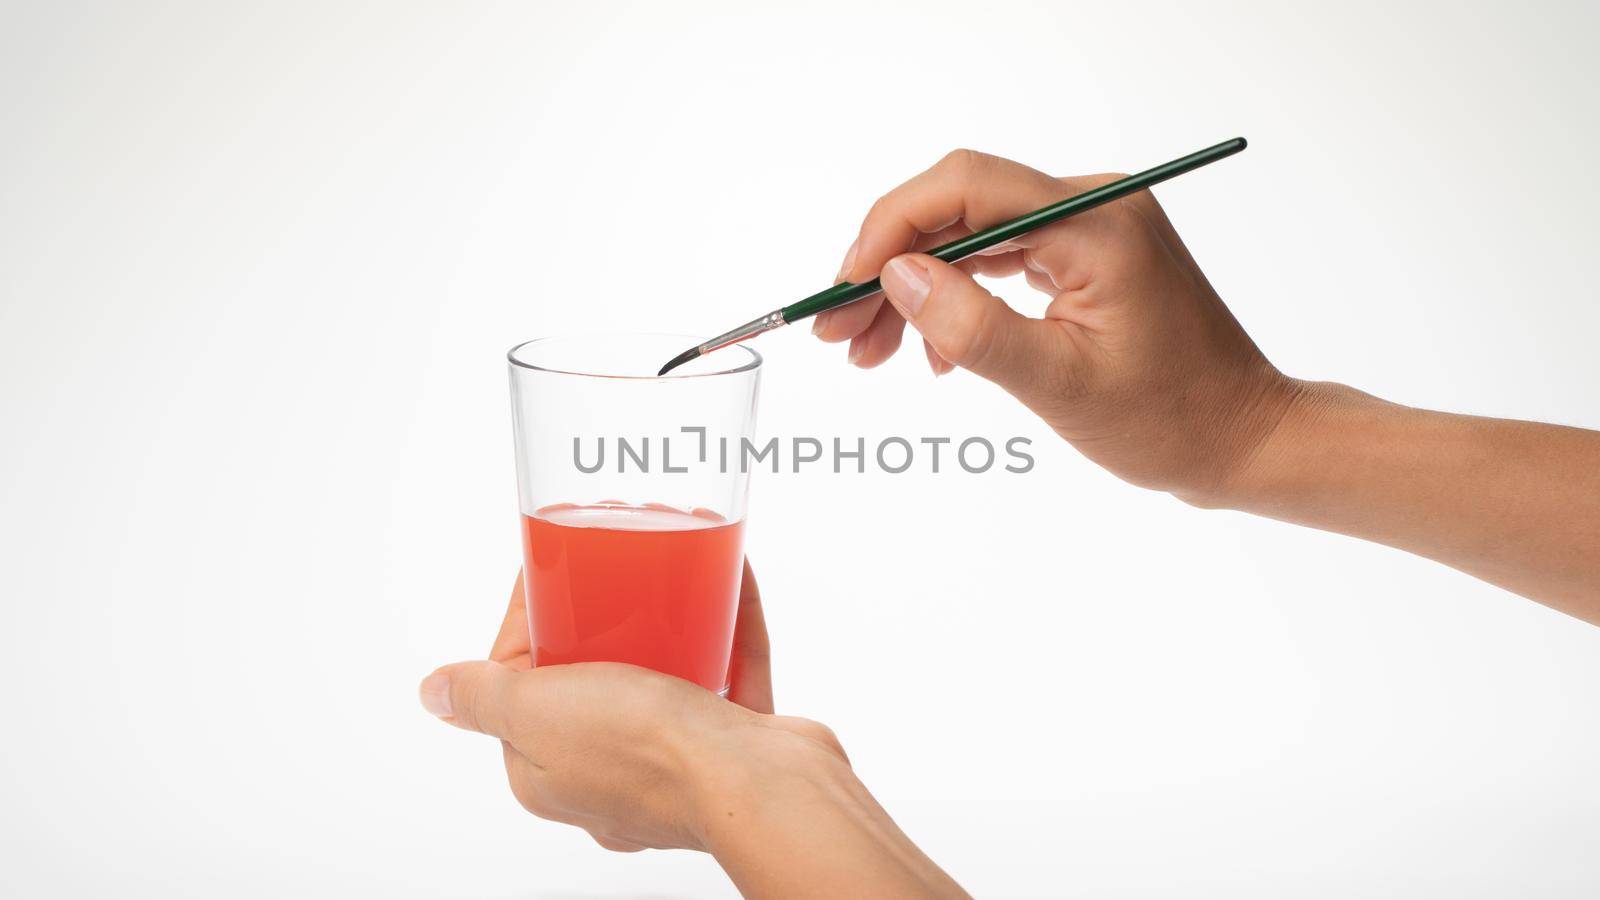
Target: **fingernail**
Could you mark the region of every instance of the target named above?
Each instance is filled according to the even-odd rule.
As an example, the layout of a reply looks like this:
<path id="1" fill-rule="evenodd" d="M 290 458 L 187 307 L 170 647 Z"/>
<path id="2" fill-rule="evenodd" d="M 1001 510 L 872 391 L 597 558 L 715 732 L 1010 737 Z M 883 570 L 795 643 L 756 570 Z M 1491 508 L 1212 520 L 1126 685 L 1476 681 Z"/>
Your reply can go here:
<path id="1" fill-rule="evenodd" d="M 883 279 L 887 295 L 903 313 L 914 318 L 919 312 L 931 289 L 931 280 L 926 270 L 902 257 L 896 257 L 884 268 Z"/>
<path id="2" fill-rule="evenodd" d="M 442 672 L 436 672 L 425 679 L 420 685 L 419 694 L 421 704 L 429 713 L 441 718 L 450 718 L 453 714 L 450 696 L 448 675 Z"/>
<path id="3" fill-rule="evenodd" d="M 864 342 L 858 337 L 852 339 L 847 357 L 847 362 L 853 365 L 859 360 L 863 353 L 865 348 Z"/>
<path id="4" fill-rule="evenodd" d="M 846 276 L 852 270 L 856 259 L 858 248 L 859 238 L 851 243 L 844 258 L 839 271 L 836 276 L 836 283 L 844 281 Z"/>
<path id="5" fill-rule="evenodd" d="M 815 316 L 813 320 L 812 335 L 821 335 L 824 326 L 826 313 L 822 313 Z"/>

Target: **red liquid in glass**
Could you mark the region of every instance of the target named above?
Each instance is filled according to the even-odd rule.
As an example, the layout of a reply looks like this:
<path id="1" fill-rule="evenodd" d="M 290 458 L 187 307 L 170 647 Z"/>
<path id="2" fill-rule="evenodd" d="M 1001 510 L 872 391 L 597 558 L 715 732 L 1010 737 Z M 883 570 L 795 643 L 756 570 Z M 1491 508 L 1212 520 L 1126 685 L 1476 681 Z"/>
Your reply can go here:
<path id="1" fill-rule="evenodd" d="M 692 681 L 716 692 L 725 689 L 742 572 L 742 522 L 729 522 L 704 509 L 690 513 L 655 504 L 645 506 L 561 504 L 540 509 L 534 516 L 523 516 L 526 588 L 533 662 L 537 666 L 589 661 L 612 661 L 636 664 Z"/>

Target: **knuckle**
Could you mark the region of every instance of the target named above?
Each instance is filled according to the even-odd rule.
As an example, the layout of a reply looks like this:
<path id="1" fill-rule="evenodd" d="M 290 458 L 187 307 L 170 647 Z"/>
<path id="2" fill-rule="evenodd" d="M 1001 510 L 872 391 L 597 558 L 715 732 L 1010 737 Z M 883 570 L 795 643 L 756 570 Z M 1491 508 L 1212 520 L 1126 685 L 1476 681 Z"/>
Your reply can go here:
<path id="1" fill-rule="evenodd" d="M 633 853 L 645 849 L 640 845 L 602 833 L 589 831 L 591 838 L 600 846 L 608 851 L 622 853 Z"/>
<path id="2" fill-rule="evenodd" d="M 537 817 L 547 819 L 552 818 L 551 810 L 547 802 L 533 784 L 523 778 L 511 777 L 510 783 L 513 796 L 524 810 Z"/>
<path id="3" fill-rule="evenodd" d="M 1124 236 L 1143 228 L 1148 219 L 1141 207 L 1142 199 L 1136 195 L 1121 198 L 1090 214 L 1101 214 L 1100 222 L 1113 234 Z M 1125 255 L 1128 249 L 1127 245 L 1118 245 Z"/>
<path id="4" fill-rule="evenodd" d="M 843 745 L 832 728 L 820 722 L 811 719 L 802 718 L 795 720 L 803 736 L 822 744 L 841 757 L 846 757 Z"/>
<path id="5" fill-rule="evenodd" d="M 942 157 L 937 166 L 941 168 L 963 170 L 972 168 L 979 164 L 985 155 L 969 148 L 958 148 L 949 151 Z"/>
<path id="6" fill-rule="evenodd" d="M 548 708 L 549 680 L 559 674 L 558 667 L 543 667 L 516 673 L 501 684 L 493 697 L 487 694 L 483 697 L 482 714 L 493 719 L 494 730 L 511 745 L 525 752 L 536 749 L 545 733 L 543 728 Z"/>
<path id="7" fill-rule="evenodd" d="M 887 215 L 894 202 L 892 192 L 879 196 L 869 207 L 866 217 L 867 222 L 878 221 Z"/>
<path id="8" fill-rule="evenodd" d="M 458 716 L 465 718 L 476 726 L 480 721 L 480 713 L 484 699 L 485 690 L 483 679 L 476 677 L 452 679 L 452 685 L 456 691 L 453 701 Z"/>
<path id="9" fill-rule="evenodd" d="M 740 636 L 735 640 L 735 648 L 736 654 L 754 662 L 770 662 L 770 647 L 768 643 L 748 637 Z"/>
<path id="10" fill-rule="evenodd" d="M 996 157 L 972 149 L 960 148 L 949 152 L 941 160 L 937 167 L 948 174 L 954 181 L 964 186 L 970 186 L 987 178 L 990 170 L 1000 160 Z"/>
<path id="11" fill-rule="evenodd" d="M 1104 208 L 1109 221 L 1122 228 L 1126 228 L 1134 224 L 1138 217 L 1138 213 L 1134 206 L 1131 198 L 1123 197 L 1106 205 Z"/>

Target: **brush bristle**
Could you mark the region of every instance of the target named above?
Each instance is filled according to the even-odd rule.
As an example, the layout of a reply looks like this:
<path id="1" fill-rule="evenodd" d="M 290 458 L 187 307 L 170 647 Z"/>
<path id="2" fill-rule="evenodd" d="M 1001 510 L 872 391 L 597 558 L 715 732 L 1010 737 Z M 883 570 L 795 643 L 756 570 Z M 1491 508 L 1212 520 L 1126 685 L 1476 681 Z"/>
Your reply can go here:
<path id="1" fill-rule="evenodd" d="M 663 366 L 658 373 L 658 377 L 663 376 L 672 370 L 694 359 L 700 355 L 700 351 L 698 347 L 694 347 L 684 352 L 675 357 Z"/>

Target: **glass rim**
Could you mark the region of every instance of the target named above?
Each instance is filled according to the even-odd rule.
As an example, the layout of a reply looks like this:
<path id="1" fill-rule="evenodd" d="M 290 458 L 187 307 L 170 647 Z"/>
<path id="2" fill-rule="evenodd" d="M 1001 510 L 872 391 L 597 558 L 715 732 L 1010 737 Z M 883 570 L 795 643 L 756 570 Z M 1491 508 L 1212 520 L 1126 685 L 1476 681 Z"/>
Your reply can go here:
<path id="1" fill-rule="evenodd" d="M 588 378 L 641 381 L 662 381 L 725 376 L 756 370 L 762 365 L 763 357 L 755 350 L 742 343 L 720 348 L 718 350 L 737 350 L 747 354 L 740 365 L 708 372 L 656 375 L 634 375 L 576 371 L 535 364 L 518 358 L 518 353 L 534 345 L 562 341 L 611 337 L 681 338 L 685 348 L 703 343 L 708 339 L 688 335 L 654 332 L 595 332 L 545 336 L 521 342 L 507 351 L 506 358 L 512 366 L 533 371 Z M 741 359 L 730 352 L 729 359 Z"/>

